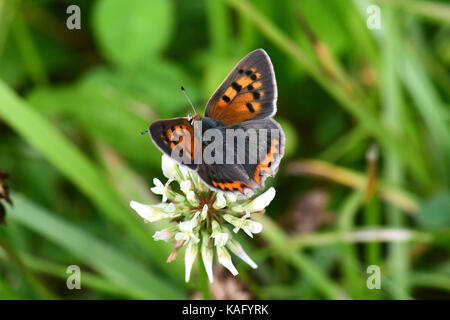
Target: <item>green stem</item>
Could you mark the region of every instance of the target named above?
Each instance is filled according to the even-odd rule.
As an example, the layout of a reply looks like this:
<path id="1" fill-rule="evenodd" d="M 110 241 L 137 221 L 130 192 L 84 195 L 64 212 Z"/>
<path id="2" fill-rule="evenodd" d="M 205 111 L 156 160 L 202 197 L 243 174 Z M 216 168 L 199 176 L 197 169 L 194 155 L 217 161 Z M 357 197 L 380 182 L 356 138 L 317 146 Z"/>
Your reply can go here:
<path id="1" fill-rule="evenodd" d="M 403 101 L 400 84 L 396 72 L 396 65 L 404 58 L 399 55 L 398 44 L 401 38 L 399 33 L 400 31 L 396 21 L 397 19 L 394 11 L 390 8 L 385 8 L 385 22 L 387 26 L 384 33 L 384 49 L 382 53 L 382 60 L 381 67 L 383 76 L 381 86 L 383 101 L 383 117 L 385 121 L 389 126 L 394 127 L 402 134 L 404 128 L 400 125 L 406 123 L 408 119 L 406 119 L 401 115 L 405 114 Z M 390 243 L 388 246 L 388 258 L 387 264 L 392 273 L 392 280 L 393 286 L 400 288 L 397 295 L 402 298 L 407 298 L 409 295 L 409 243 Z M 386 154 L 385 161 L 385 179 L 387 183 L 400 187 L 403 185 L 404 177 L 404 170 L 401 163 L 398 158 L 390 154 Z M 386 209 L 386 219 L 389 225 L 394 228 L 400 228 L 404 225 L 405 217 L 399 209 L 393 206 L 388 205 Z"/>

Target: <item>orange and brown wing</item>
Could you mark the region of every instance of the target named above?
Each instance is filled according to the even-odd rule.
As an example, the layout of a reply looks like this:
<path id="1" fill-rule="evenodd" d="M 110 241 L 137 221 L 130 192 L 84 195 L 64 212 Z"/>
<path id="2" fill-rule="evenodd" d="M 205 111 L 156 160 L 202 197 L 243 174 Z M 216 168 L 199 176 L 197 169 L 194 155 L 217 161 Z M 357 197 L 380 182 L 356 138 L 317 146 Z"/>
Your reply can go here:
<path id="1" fill-rule="evenodd" d="M 265 119 L 261 120 L 253 120 L 234 125 L 231 129 L 242 129 L 245 133 L 249 130 L 253 130 L 257 136 L 256 145 L 248 146 L 250 145 L 237 146 L 237 152 L 241 152 L 241 154 L 245 154 L 245 163 L 241 164 L 241 165 L 254 185 L 258 188 L 263 188 L 266 177 L 275 175 L 278 166 L 284 154 L 285 136 L 281 127 L 274 119 Z M 245 148 L 245 150 L 238 150 L 241 148 Z"/>
<path id="2" fill-rule="evenodd" d="M 263 49 L 258 49 L 250 53 L 241 60 L 230 73 L 209 100 L 206 107 L 205 116 L 210 117 L 221 123 L 226 125 L 235 124 L 252 119 L 262 119 L 267 118 L 275 114 L 276 110 L 277 88 L 272 64 L 268 55 Z"/>
<path id="3" fill-rule="evenodd" d="M 228 192 L 239 192 L 244 193 L 246 189 L 254 190 L 255 189 L 263 188 L 265 180 L 268 176 L 274 176 L 284 152 L 285 140 L 285 136 L 281 127 L 274 119 L 263 119 L 261 120 L 251 120 L 231 126 L 221 128 L 223 134 L 224 152 L 234 152 L 232 164 L 225 163 L 201 164 L 198 167 L 197 172 L 202 179 L 211 187 L 217 190 Z M 232 135 L 229 138 L 226 131 L 228 129 L 242 130 L 242 134 L 245 134 L 248 139 L 244 137 L 241 142 Z M 249 136 L 255 134 L 255 140 Z"/>
<path id="4" fill-rule="evenodd" d="M 153 141 L 159 149 L 181 164 L 188 166 L 190 168 L 195 170 L 197 166 L 194 162 L 195 158 L 195 153 L 198 149 L 199 144 L 197 139 L 194 134 L 194 128 L 188 120 L 184 118 L 175 118 L 173 119 L 161 120 L 153 122 L 149 129 L 150 134 Z"/>
<path id="5" fill-rule="evenodd" d="M 233 164 L 213 164 L 209 165 L 203 164 L 199 164 L 197 172 L 200 177 L 210 188 L 224 192 L 239 192 L 243 194 L 247 189 L 254 190 L 251 180 L 241 166 Z"/>

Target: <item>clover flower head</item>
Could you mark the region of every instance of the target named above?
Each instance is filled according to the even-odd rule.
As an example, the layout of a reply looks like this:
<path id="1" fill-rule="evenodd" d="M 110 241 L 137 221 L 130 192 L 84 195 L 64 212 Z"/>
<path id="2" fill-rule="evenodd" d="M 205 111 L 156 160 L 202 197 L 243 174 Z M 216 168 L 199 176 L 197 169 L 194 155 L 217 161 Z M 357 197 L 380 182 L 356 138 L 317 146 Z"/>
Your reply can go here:
<path id="1" fill-rule="evenodd" d="M 185 281 L 189 281 L 193 264 L 199 252 L 210 282 L 213 282 L 213 263 L 215 253 L 218 262 L 228 269 L 233 275 L 237 275 L 238 271 L 234 266 L 230 252 L 241 259 L 253 268 L 257 268 L 256 264 L 247 254 L 234 235 L 241 230 L 250 237 L 262 231 L 262 225 L 258 222 L 251 220 L 252 215 L 263 213 L 266 206 L 271 202 L 275 195 L 275 190 L 272 186 L 264 193 L 253 199 L 249 199 L 249 195 L 244 196 L 212 190 L 201 180 L 197 174 L 178 164 L 168 156 L 162 155 L 162 169 L 164 176 L 168 179 L 165 184 L 155 177 L 151 192 L 162 196 L 162 203 L 147 205 L 132 200 L 129 205 L 147 222 L 153 222 L 165 219 L 169 221 L 169 226 L 154 233 L 153 240 L 172 241 L 174 248 L 167 261 L 171 262 L 175 259 L 180 248 L 185 247 L 184 261 L 185 265 Z"/>

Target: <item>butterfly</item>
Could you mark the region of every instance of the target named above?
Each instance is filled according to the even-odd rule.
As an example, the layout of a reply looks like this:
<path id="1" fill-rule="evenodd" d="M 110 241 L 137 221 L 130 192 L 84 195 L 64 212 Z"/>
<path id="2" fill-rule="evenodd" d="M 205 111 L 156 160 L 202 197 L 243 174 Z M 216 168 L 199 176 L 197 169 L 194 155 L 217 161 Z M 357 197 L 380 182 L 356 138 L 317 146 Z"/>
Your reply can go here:
<path id="1" fill-rule="evenodd" d="M 200 178 L 211 188 L 218 191 L 244 194 L 249 190 L 253 191 L 264 186 L 264 182 L 267 176 L 274 176 L 280 161 L 284 154 L 285 136 L 280 125 L 272 118 L 276 112 L 277 88 L 273 66 L 267 53 L 262 49 L 258 49 L 246 55 L 232 70 L 211 97 L 207 103 L 204 117 L 198 114 L 192 116 L 161 120 L 156 121 L 151 124 L 148 131 L 155 145 L 163 152 L 181 164 L 197 172 Z M 211 148 L 213 141 L 220 150 L 226 149 L 225 153 L 213 152 L 209 153 L 214 159 L 224 160 L 215 162 L 199 161 L 196 157 Z M 227 135 L 230 131 L 239 133 L 244 135 L 244 140 L 238 141 L 236 136 Z M 208 130 L 216 132 L 214 139 L 202 139 L 206 134 Z M 233 161 L 225 161 L 226 156 L 236 152 L 230 157 Z M 243 155 L 238 162 L 239 154 Z"/>

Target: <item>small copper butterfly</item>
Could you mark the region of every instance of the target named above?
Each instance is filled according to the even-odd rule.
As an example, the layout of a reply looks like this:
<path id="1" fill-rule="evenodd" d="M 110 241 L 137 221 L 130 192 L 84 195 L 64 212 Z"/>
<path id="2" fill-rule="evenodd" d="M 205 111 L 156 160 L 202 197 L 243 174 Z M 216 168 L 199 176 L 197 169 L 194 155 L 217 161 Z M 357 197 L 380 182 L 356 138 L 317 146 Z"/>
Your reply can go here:
<path id="1" fill-rule="evenodd" d="M 184 118 L 176 118 L 156 121 L 151 124 L 148 130 L 153 141 L 159 149 L 181 164 L 197 172 L 200 178 L 212 189 L 227 192 L 238 192 L 245 193 L 246 189 L 253 190 L 264 187 L 264 181 L 267 176 L 273 176 L 284 153 L 285 136 L 280 125 L 272 118 L 276 112 L 277 89 L 273 66 L 267 53 L 261 48 L 251 52 L 240 61 L 228 75 L 208 101 L 204 117 L 198 114 Z M 230 130 L 244 135 L 244 139 L 239 145 L 237 136 L 228 135 Z M 206 138 L 208 130 L 215 130 L 214 139 Z M 203 161 L 206 153 L 217 161 Z M 240 150 L 245 156 L 238 158 Z M 216 148 L 210 148 L 215 143 Z M 225 150 L 223 154 L 218 152 Z"/>

